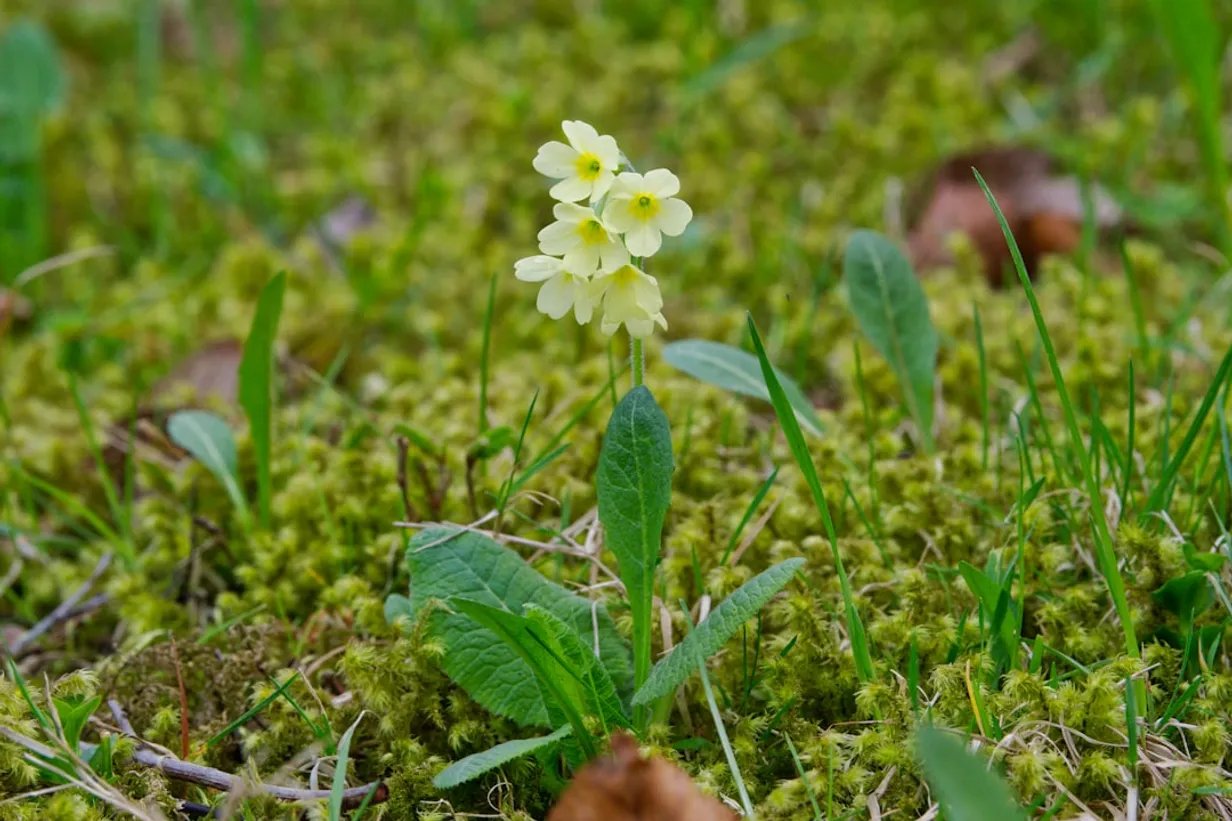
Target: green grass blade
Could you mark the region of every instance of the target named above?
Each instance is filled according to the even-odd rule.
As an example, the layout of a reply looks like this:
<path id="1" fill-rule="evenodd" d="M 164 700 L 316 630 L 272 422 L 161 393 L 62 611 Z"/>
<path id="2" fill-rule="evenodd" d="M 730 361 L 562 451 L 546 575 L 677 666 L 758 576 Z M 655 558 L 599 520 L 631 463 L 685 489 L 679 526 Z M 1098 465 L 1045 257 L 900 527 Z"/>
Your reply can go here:
<path id="1" fill-rule="evenodd" d="M 972 170 L 999 222 L 1013 259 L 1019 279 L 1027 297 L 1063 409 L 1071 447 L 1075 453 L 1084 478 L 1099 562 L 1124 634 L 1126 653 L 1132 658 L 1140 658 L 1140 652 L 1123 582 L 1113 549 L 1112 539 L 1104 512 L 1104 506 L 1100 489 L 1094 479 L 1078 423 L 1078 418 L 1070 398 L 1051 337 L 1045 322 L 1020 250 L 1009 226 L 994 196 L 977 169 Z"/>
<path id="2" fill-rule="evenodd" d="M 482 336 L 482 345 L 480 359 L 480 380 L 478 406 L 478 434 L 481 435 L 486 432 L 489 426 L 488 411 L 487 413 L 491 331 L 494 314 L 495 298 L 497 282 L 497 277 L 493 275 L 490 282 Z"/>
<path id="3" fill-rule="evenodd" d="M 268 528 L 271 520 L 271 473 L 274 391 L 273 379 L 274 363 L 274 344 L 281 313 L 286 280 L 286 272 L 279 272 L 265 287 L 259 297 L 250 332 L 245 344 L 239 371 L 239 401 L 249 419 L 258 476 L 258 508 L 262 526 Z"/>
<path id="4" fill-rule="evenodd" d="M 439 789 L 449 789 L 465 783 L 508 762 L 524 756 L 561 741 L 572 733 L 571 725 L 566 724 L 551 734 L 532 738 L 514 740 L 502 743 L 482 752 L 471 755 L 453 763 L 436 775 L 433 780 L 433 786 Z"/>
<path id="5" fill-rule="evenodd" d="M 805 477 L 828 536 L 845 606 L 847 625 L 857 672 L 862 683 L 876 679 L 864 628 L 855 604 L 852 589 L 838 547 L 837 535 L 818 475 L 797 420 L 777 378 L 775 370 L 768 358 L 751 314 L 747 314 L 747 323 L 775 411 L 794 458 Z"/>
<path id="6" fill-rule="evenodd" d="M 738 525 L 731 535 L 719 564 L 725 565 L 738 542 L 744 530 L 769 492 L 778 474 L 780 468 L 777 465 L 755 493 L 745 511 Z"/>
<path id="7" fill-rule="evenodd" d="M 204 744 L 203 749 L 209 749 L 224 739 L 241 726 L 263 711 L 274 701 L 281 697 L 283 693 L 299 676 L 299 672 L 295 671 L 291 676 L 257 704 L 212 737 Z"/>

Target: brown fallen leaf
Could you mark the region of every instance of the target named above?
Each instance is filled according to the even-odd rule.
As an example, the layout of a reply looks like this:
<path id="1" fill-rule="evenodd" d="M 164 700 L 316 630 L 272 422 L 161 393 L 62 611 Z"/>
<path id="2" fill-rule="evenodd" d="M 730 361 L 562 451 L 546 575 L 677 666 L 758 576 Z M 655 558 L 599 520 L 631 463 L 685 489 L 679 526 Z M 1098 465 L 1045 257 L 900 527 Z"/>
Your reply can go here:
<path id="1" fill-rule="evenodd" d="M 683 771 L 665 759 L 654 757 L 645 760 L 641 757 L 636 740 L 628 734 L 618 733 L 611 738 L 611 754 L 593 761 L 580 771 L 547 816 L 547 821 L 734 821 L 739 817 L 720 801 L 703 793 Z"/>
<path id="2" fill-rule="evenodd" d="M 967 234 L 982 261 L 985 275 L 993 287 L 1004 285 L 1006 270 L 1013 263 L 998 221 L 970 169 L 978 169 L 992 191 L 1019 245 L 1029 273 L 1033 274 L 1041 255 L 1070 253 L 1080 245 L 1084 215 L 1083 192 L 1078 178 L 1064 174 L 1052 157 L 1035 149 L 1020 147 L 994 147 L 953 156 L 933 171 L 910 210 L 915 214 L 908 245 L 914 265 L 921 272 L 954 262 L 946 244 L 953 233 Z M 1102 187 L 1093 186 L 1091 195 L 1096 223 L 1101 230 L 1121 225 L 1122 211 Z"/>
<path id="3" fill-rule="evenodd" d="M 0 336 L 3 336 L 10 326 L 30 319 L 33 314 L 33 307 L 29 300 L 21 296 L 14 291 L 4 288 L 0 288 Z"/>
<path id="4" fill-rule="evenodd" d="M 150 393 L 150 401 L 157 406 L 163 398 L 185 385 L 192 387 L 200 399 L 212 396 L 228 404 L 236 403 L 238 394 L 238 370 L 243 350 L 242 345 L 238 340 L 228 339 L 207 344 L 180 362 L 167 376 L 155 383 Z"/>

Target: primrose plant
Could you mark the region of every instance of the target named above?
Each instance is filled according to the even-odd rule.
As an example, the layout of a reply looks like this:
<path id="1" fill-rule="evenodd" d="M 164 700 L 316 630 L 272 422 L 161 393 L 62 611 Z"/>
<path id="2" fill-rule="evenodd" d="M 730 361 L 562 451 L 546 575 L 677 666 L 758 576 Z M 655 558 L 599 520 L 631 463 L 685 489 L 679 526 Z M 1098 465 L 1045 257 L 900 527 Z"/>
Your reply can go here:
<path id="1" fill-rule="evenodd" d="M 668 719 L 675 690 L 699 669 L 722 742 L 726 739 L 706 676 L 705 662 L 801 568 L 803 559 L 786 560 L 754 577 L 717 607 L 664 657 L 652 665 L 655 607 L 656 573 L 669 503 L 673 461 L 669 421 L 645 383 L 644 340 L 666 324 L 658 281 L 645 272 L 646 260 L 660 250 L 663 236 L 680 236 L 692 218 L 691 208 L 678 196 L 680 180 L 667 169 L 636 173 L 613 139 L 578 120 L 561 124 L 569 143 L 551 141 L 540 148 L 532 166 L 552 180 L 555 221 L 538 233 L 540 254 L 518 260 L 513 267 L 518 280 L 539 283 L 537 309 L 555 320 L 569 315 L 584 326 L 599 316 L 602 333 L 610 336 L 623 328 L 629 337 L 633 387 L 617 404 L 606 430 L 596 476 L 596 492 L 605 548 L 614 558 L 632 622 L 632 647 L 620 635 L 602 600 L 581 597 L 537 573 L 518 553 L 475 529 L 443 524 L 422 530 L 407 549 L 411 596 L 393 595 L 386 602 L 386 615 L 440 645 L 442 669 L 484 707 L 523 725 L 552 731 L 539 737 L 510 741 L 450 765 L 435 778 L 438 788 L 455 787 L 515 758 L 534 752 L 546 766 L 556 761 L 575 768 L 597 754 L 606 735 L 620 728 L 643 734 L 651 723 Z M 728 744 L 724 743 L 747 811 L 751 812 Z"/>

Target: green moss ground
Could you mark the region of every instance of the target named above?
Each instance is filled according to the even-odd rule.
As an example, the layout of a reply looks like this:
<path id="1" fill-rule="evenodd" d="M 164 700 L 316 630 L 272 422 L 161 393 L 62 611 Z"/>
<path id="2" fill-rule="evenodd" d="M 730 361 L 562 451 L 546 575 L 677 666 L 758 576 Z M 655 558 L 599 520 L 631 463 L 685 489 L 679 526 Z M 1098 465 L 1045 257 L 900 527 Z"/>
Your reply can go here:
<path id="1" fill-rule="evenodd" d="M 1144 658 L 1129 660 L 1095 557 L 1080 480 L 1052 451 L 1066 442 L 1059 402 L 1020 289 L 989 292 L 970 253 L 925 281 L 941 342 L 938 457 L 913 452 L 891 370 L 861 341 L 826 259 L 854 226 L 885 227 L 886 192 L 954 151 L 992 141 L 1046 146 L 1084 173 L 1148 201 L 1201 188 L 1185 104 L 1140 4 L 1114 2 L 1092 16 L 1062 2 L 920 4 L 904 0 L 628 3 L 281 2 L 265 5 L 248 50 L 241 18 L 230 6 L 213 11 L 215 50 L 194 49 L 191 24 L 164 26 L 161 55 L 140 15 L 213 4 L 7 2 L 0 22 L 33 13 L 54 32 L 71 70 L 71 95 L 47 127 L 38 172 L 49 204 L 48 242 L 30 260 L 107 244 L 113 252 L 47 273 L 25 288 L 36 316 L 0 339 L 0 523 L 33 547 L 0 603 L 0 621 L 27 628 L 81 584 L 109 545 L 67 504 L 26 481 L 33 474 L 112 521 L 63 366 L 72 362 L 96 433 L 115 432 L 154 383 L 207 341 L 245 336 L 259 290 L 278 269 L 290 271 L 279 344 L 287 365 L 276 420 L 272 529 L 246 536 L 222 488 L 201 466 L 139 462 L 131 524 L 136 561 L 117 561 L 102 583 L 110 604 L 44 639 L 22 665 L 30 680 L 122 701 L 141 736 L 179 751 L 181 710 L 169 635 L 174 635 L 188 695 L 190 744 L 195 751 L 297 668 L 312 671 L 289 690 L 310 719 L 338 736 L 365 710 L 352 750 L 352 783 L 385 778 L 393 797 L 368 818 L 438 818 L 452 810 L 541 819 L 557 786 L 530 760 L 462 789 L 439 794 L 430 780 L 447 762 L 526 732 L 479 709 L 436 668 L 433 642 L 385 624 L 383 597 L 406 590 L 395 426 L 410 425 L 441 447 L 445 480 L 424 453 L 431 489 L 412 471 L 410 499 L 421 518 L 473 522 L 511 467 L 508 451 L 475 471 L 477 511 L 466 493 L 466 451 L 477 435 L 481 327 L 490 276 L 498 277 L 487 414 L 492 424 L 519 426 L 536 388 L 540 393 L 525 447 L 536 455 L 610 378 L 607 348 L 597 329 L 549 322 L 534 311 L 534 290 L 511 275 L 551 212 L 529 158 L 565 118 L 581 118 L 616 136 L 637 165 L 672 167 L 698 217 L 688 233 L 653 260 L 673 338 L 698 337 L 743 345 L 746 308 L 766 334 L 772 356 L 819 404 L 826 437 L 810 439 L 871 641 L 880 683 L 858 688 L 828 544 L 770 409 L 701 385 L 667 367 L 651 342 L 647 380 L 671 421 L 677 466 L 661 571 L 667 600 L 723 597 L 771 562 L 804 555 L 810 588 L 795 582 L 710 665 L 744 778 L 764 820 L 814 817 L 782 735 L 791 735 L 824 810 L 865 818 L 870 798 L 907 819 L 930 805 L 910 749 L 909 653 L 917 647 L 923 700 L 941 724 L 976 732 L 972 687 L 1000 728 L 982 728 L 1024 805 L 1109 817 L 1127 794 L 1124 676 L 1148 670 L 1154 720 L 1191 681 L 1200 681 L 1174 726 L 1150 730 L 1139 775 L 1143 798 L 1171 818 L 1225 818 L 1227 800 L 1194 787 L 1232 788 L 1225 766 L 1232 677 L 1223 648 L 1187 671 L 1172 636 L 1181 626 L 1151 593 L 1188 569 L 1180 541 L 1143 506 L 1232 342 L 1226 282 L 1198 249 L 1203 230 L 1173 224 L 1128 245 L 1150 345 L 1141 351 L 1121 267 L 1050 258 L 1037 276 L 1042 307 L 1084 422 L 1094 406 L 1118 448 L 1128 439 L 1129 360 L 1136 364 L 1133 494 L 1125 501 L 1104 460 L 1104 492 Z M 506 529 L 529 538 L 590 511 L 599 443 L 611 404 L 605 397 L 568 432 L 569 450 L 533 480 Z M 991 682 L 976 601 L 955 568 L 1014 557 L 1023 532 L 1025 645 L 1053 651 Z M 1212 413 L 1181 473 L 1167 512 L 1197 552 L 1226 551 L 1231 476 Z M 196 760 L 222 769 L 270 775 L 315 740 L 311 726 L 282 699 Z M 696 678 L 684 689 L 692 730 L 678 711 L 651 738 L 711 792 L 736 794 Z M 375 217 L 334 263 L 306 229 L 351 194 L 371 202 Z M 734 568 L 718 562 L 752 495 L 775 464 L 774 511 Z M 111 812 L 72 791 L 0 807 L 4 819 L 104 819 Z M 1041 50 L 1018 74 L 990 81 L 987 60 L 1034 25 Z M 125 767 L 116 784 L 130 796 L 203 798 L 146 772 Z M 38 774 L 0 742 L 0 794 L 35 789 Z M 973 315 L 982 316 L 992 405 L 987 453 Z M 34 731 L 29 712 L 9 677 L 0 679 L 0 719 Z M 255 483 L 252 450 L 238 408 L 213 404 L 236 423 L 245 481 Z M 547 558 L 536 564 L 549 577 L 586 583 L 587 565 Z M 290 818 L 286 806 L 249 801 L 247 818 Z M 1199 620 L 1221 636 L 1229 614 L 1218 601 Z M 1040 494 L 1020 517 L 1020 488 L 1042 477 Z M 1013 411 L 1029 417 L 1025 471 Z M 195 398 L 161 393 L 154 401 L 163 413 Z M 770 29 L 789 41 L 754 60 Z M 2 563 L 17 561 L 16 540 L 4 539 Z M 861 349 L 866 421 L 853 351 Z M 340 364 L 333 388 L 313 378 Z M 609 602 L 624 631 L 628 612 Z"/>

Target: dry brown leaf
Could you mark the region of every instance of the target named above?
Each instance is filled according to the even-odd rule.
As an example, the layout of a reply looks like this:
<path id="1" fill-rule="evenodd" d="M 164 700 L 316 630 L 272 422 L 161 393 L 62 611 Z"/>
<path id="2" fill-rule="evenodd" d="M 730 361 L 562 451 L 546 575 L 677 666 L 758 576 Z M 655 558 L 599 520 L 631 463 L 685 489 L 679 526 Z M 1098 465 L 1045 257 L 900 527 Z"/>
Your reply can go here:
<path id="1" fill-rule="evenodd" d="M 29 320 L 33 313 L 33 307 L 29 300 L 8 289 L 0 288 L 0 337 L 4 334 L 10 326 Z"/>
<path id="2" fill-rule="evenodd" d="M 204 346 L 179 363 L 168 375 L 155 384 L 151 390 L 150 401 L 157 406 L 160 400 L 180 386 L 187 385 L 193 388 L 200 400 L 212 396 L 230 404 L 236 403 L 238 394 L 238 370 L 242 355 L 242 344 L 235 340 L 222 340 Z"/>
<path id="3" fill-rule="evenodd" d="M 982 259 L 985 276 L 995 288 L 1004 284 L 1006 268 L 1013 264 L 999 224 L 971 170 L 977 168 L 993 193 L 1021 249 L 1028 271 L 1033 274 L 1041 255 L 1072 252 L 1080 244 L 1084 209 L 1081 185 L 1077 179 L 1062 173 L 1053 159 L 1042 151 L 1020 147 L 995 147 L 951 157 L 933 172 L 912 209 L 916 215 L 908 244 L 914 264 L 919 272 L 953 263 L 947 244 L 951 234 L 966 234 Z M 1101 229 L 1114 227 L 1122 223 L 1122 212 L 1106 192 L 1096 185 L 1091 192 L 1096 222 Z"/>
<path id="4" fill-rule="evenodd" d="M 661 758 L 642 759 L 635 738 L 623 732 L 612 737 L 610 754 L 592 762 L 580 771 L 547 816 L 547 821 L 735 821 L 738 816 L 721 802 L 703 793 L 681 769 Z"/>

